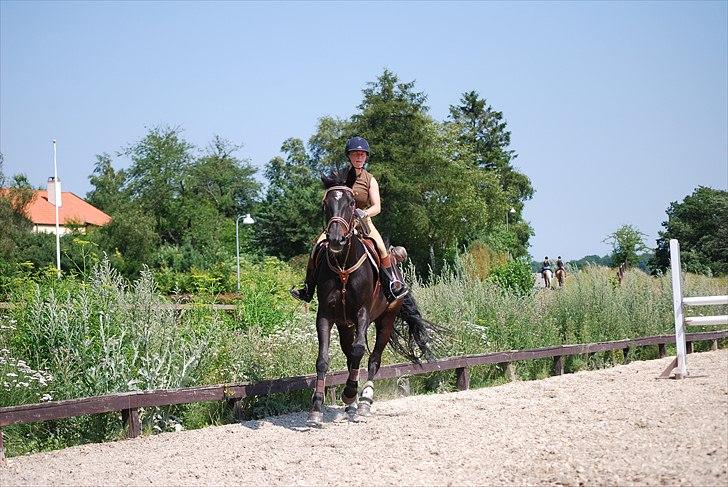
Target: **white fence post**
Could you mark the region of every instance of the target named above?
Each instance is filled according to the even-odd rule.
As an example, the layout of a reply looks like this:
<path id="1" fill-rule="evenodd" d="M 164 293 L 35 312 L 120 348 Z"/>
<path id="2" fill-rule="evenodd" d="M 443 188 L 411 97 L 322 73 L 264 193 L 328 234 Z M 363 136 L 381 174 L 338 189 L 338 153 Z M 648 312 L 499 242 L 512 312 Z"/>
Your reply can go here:
<path id="1" fill-rule="evenodd" d="M 677 363 L 676 378 L 683 378 L 687 376 L 686 355 L 685 326 L 683 307 L 682 276 L 681 269 L 680 249 L 679 242 L 675 239 L 670 239 L 670 254 L 672 285 L 676 343 L 677 353 Z"/>
<path id="2" fill-rule="evenodd" d="M 686 317 L 683 310 L 684 305 L 695 306 L 728 305 L 728 295 L 683 297 L 681 263 L 679 242 L 675 239 L 670 239 L 670 258 L 675 328 L 675 333 L 677 356 L 663 372 L 660 377 L 665 378 L 669 377 L 672 370 L 676 369 L 675 376 L 678 380 L 688 376 L 686 360 L 687 351 L 685 329 L 686 325 L 697 326 L 716 326 L 728 324 L 728 315 L 700 316 Z"/>

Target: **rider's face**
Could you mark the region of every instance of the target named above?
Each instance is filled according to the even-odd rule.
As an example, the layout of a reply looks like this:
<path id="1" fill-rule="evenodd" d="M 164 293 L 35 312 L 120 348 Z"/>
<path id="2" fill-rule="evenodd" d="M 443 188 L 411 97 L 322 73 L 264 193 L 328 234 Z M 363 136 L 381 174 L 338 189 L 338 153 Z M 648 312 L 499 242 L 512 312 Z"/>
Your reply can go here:
<path id="1" fill-rule="evenodd" d="M 349 159 L 352 165 L 357 169 L 362 169 L 366 161 L 367 157 L 367 153 L 364 151 L 355 150 L 357 151 L 352 151 L 348 153 Z"/>

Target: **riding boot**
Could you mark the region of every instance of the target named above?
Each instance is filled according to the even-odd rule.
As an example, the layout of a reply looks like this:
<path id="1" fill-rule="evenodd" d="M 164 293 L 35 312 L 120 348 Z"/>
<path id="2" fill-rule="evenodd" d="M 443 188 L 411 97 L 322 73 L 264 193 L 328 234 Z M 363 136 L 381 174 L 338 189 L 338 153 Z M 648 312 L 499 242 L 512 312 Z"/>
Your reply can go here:
<path id="1" fill-rule="evenodd" d="M 302 288 L 298 289 L 291 289 L 290 292 L 291 296 L 297 299 L 308 303 L 313 299 L 316 282 L 316 263 L 319 250 L 322 246 L 321 244 L 317 244 L 310 256 L 307 264 L 305 281 Z"/>
<path id="2" fill-rule="evenodd" d="M 380 278 L 382 289 L 388 302 L 390 303 L 404 296 L 409 291 L 404 282 L 398 277 L 394 268 L 395 265 L 390 256 L 390 254 L 381 259 Z"/>

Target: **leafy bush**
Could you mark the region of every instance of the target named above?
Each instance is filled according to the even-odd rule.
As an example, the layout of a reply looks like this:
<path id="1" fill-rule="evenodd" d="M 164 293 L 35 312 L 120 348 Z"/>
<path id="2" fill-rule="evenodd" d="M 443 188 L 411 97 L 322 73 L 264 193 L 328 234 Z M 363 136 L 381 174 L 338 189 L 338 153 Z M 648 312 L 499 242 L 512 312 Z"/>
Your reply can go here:
<path id="1" fill-rule="evenodd" d="M 494 268 L 489 277 L 489 279 L 503 289 L 511 292 L 519 296 L 527 295 L 533 290 L 534 284 L 534 279 L 530 264 L 526 258 L 521 258 L 512 260 Z"/>

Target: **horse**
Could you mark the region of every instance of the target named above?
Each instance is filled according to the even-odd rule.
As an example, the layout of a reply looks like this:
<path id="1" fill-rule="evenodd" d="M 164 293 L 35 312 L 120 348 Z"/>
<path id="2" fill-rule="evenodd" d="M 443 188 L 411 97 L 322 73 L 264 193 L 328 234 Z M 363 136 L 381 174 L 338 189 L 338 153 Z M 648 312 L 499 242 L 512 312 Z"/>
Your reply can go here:
<path id="1" fill-rule="evenodd" d="M 550 269 L 546 269 L 542 271 L 543 280 L 544 278 L 545 288 L 546 288 L 550 289 L 551 287 L 552 271 Z"/>
<path id="2" fill-rule="evenodd" d="M 326 376 L 329 366 L 329 349 L 332 326 L 337 325 L 341 348 L 346 357 L 349 375 L 341 396 L 346 411 L 350 419 L 355 420 L 360 417 L 370 415 L 374 394 L 373 380 L 379 370 L 383 351 L 392 336 L 394 322 L 403 300 L 402 296 L 389 304 L 379 284 L 378 269 L 373 261 L 378 260 L 377 251 L 369 252 L 360 236 L 355 231 L 355 204 L 352 187 L 355 180 L 355 172 L 349 171 L 343 175 L 337 172 L 320 176 L 326 190 L 322 203 L 326 223 L 325 230 L 326 239 L 316 251 L 316 280 L 318 307 L 316 322 L 318 341 L 318 355 L 316 363 L 316 383 L 307 422 L 309 426 L 320 427 L 323 423 L 323 410 Z M 373 320 L 376 328 L 376 340 L 368 360 L 368 378 L 357 400 L 359 373 L 360 364 L 367 346 L 366 340 L 367 330 Z"/>
<path id="3" fill-rule="evenodd" d="M 559 288 L 563 287 L 565 278 L 565 269 L 563 268 L 558 268 L 556 271 L 556 276 L 558 283 Z"/>

